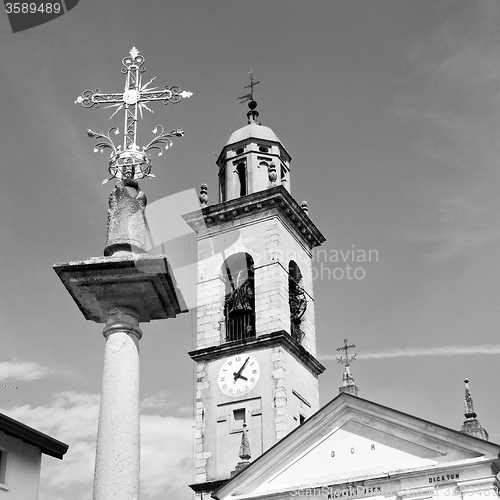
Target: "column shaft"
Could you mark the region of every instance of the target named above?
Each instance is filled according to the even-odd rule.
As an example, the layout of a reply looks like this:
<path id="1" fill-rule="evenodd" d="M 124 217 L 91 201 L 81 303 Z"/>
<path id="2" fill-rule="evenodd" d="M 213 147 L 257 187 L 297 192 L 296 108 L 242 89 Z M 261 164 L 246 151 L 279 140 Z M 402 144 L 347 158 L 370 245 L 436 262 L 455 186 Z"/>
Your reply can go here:
<path id="1" fill-rule="evenodd" d="M 93 500 L 139 500 L 140 446 L 139 374 L 139 341 L 141 334 L 136 316 L 129 313 L 115 310 L 108 316 L 108 323 L 103 333 L 106 338 L 103 379 L 98 428 Z"/>

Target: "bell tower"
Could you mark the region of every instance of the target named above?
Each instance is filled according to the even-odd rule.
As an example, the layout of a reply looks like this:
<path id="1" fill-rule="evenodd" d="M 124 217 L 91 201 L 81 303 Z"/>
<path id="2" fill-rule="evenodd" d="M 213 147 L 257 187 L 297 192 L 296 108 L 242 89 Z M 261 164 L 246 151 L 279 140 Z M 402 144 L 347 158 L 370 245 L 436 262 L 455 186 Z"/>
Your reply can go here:
<path id="1" fill-rule="evenodd" d="M 309 217 L 306 203 L 299 205 L 290 194 L 290 155 L 273 131 L 258 122 L 257 104 L 250 93 L 248 97 L 248 124 L 233 133 L 217 159 L 219 171 L 219 202 L 209 206 L 205 184 L 200 195 L 201 210 L 183 216 L 198 236 L 197 329 L 196 349 L 188 354 L 197 363 L 196 400 L 196 458 L 195 483 L 190 487 L 201 496 L 213 491 L 243 465 L 238 459 L 245 456 L 243 464 L 255 459 L 319 409 L 318 377 L 325 369 L 316 358 L 316 344 L 312 271 L 312 249 L 326 240 Z"/>

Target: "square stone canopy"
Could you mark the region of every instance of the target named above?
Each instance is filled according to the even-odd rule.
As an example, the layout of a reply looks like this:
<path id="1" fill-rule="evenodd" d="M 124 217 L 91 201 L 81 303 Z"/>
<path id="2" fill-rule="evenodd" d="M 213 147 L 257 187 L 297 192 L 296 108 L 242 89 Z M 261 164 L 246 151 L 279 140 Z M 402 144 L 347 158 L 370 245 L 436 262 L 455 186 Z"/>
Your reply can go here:
<path id="1" fill-rule="evenodd" d="M 131 257 L 100 257 L 78 262 L 59 263 L 54 265 L 54 269 L 87 320 L 103 323 L 107 321 L 108 311 L 115 307 L 131 307 L 139 313 L 139 322 L 147 322 L 157 319 L 175 318 L 177 314 L 188 311 L 180 290 L 177 285 L 165 255 L 131 254 Z"/>

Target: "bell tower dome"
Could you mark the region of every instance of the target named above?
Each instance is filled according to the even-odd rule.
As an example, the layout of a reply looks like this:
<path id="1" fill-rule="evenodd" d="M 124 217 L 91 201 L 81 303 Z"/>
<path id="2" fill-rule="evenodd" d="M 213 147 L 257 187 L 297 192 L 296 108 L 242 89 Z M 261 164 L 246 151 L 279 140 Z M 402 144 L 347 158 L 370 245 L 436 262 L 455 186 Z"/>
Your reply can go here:
<path id="1" fill-rule="evenodd" d="M 271 128 L 262 125 L 258 119 L 257 102 L 252 99 L 248 103 L 249 110 L 247 114 L 248 124 L 233 133 L 217 159 L 217 164 L 219 168 L 219 202 L 225 202 L 243 196 L 268 189 L 273 186 L 282 185 L 290 193 L 290 166 L 291 156 Z"/>

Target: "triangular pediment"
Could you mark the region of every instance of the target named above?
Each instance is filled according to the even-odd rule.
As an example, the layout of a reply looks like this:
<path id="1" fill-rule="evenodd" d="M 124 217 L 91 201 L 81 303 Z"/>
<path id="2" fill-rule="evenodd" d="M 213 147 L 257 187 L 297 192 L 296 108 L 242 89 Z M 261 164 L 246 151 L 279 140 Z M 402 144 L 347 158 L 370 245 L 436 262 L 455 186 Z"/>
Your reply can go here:
<path id="1" fill-rule="evenodd" d="M 443 451 L 434 450 L 431 443 L 422 443 L 418 444 L 410 440 L 411 436 L 395 436 L 390 434 L 387 429 L 378 429 L 374 426 L 360 423 L 354 419 L 350 419 L 340 427 L 336 427 L 326 436 L 315 443 L 292 463 L 284 467 L 271 481 L 275 486 L 289 486 L 297 482 L 304 484 L 314 483 L 323 480 L 338 481 L 347 478 L 393 472 L 402 468 L 418 467 L 437 464 L 444 455 Z"/>
<path id="2" fill-rule="evenodd" d="M 250 498 L 307 487 L 337 484 L 344 484 L 376 478 L 394 477 L 405 472 L 432 471 L 454 464 L 475 463 L 484 459 L 496 459 L 500 450 L 498 446 L 353 396 L 342 394 L 336 398 L 256 460 L 250 466 L 220 489 L 216 497 L 222 500 L 235 497 Z"/>

